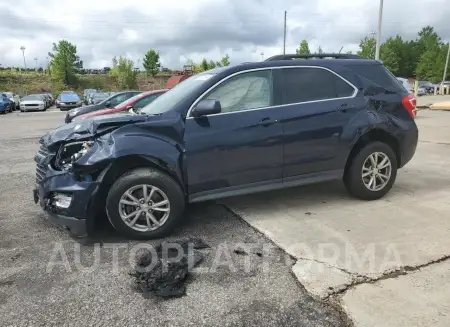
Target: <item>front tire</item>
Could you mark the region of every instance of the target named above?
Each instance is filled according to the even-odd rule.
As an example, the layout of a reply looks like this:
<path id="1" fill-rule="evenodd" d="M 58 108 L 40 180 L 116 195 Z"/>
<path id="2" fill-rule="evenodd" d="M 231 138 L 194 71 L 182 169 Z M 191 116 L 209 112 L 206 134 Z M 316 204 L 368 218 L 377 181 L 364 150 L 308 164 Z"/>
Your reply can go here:
<path id="1" fill-rule="evenodd" d="M 138 239 L 147 239 L 158 238 L 166 236 L 177 226 L 181 219 L 185 208 L 185 199 L 184 194 L 179 185 L 175 180 L 164 173 L 158 170 L 150 168 L 140 168 L 128 172 L 121 176 L 112 186 L 108 193 L 106 201 L 106 210 L 108 218 L 113 227 L 120 233 L 131 238 Z"/>
<path id="2" fill-rule="evenodd" d="M 344 180 L 346 186 L 350 194 L 357 198 L 365 200 L 376 200 L 381 198 L 387 194 L 394 184 L 397 174 L 397 161 L 396 156 L 391 147 L 384 143 L 380 142 L 372 142 L 365 146 L 353 159 L 345 175 Z"/>

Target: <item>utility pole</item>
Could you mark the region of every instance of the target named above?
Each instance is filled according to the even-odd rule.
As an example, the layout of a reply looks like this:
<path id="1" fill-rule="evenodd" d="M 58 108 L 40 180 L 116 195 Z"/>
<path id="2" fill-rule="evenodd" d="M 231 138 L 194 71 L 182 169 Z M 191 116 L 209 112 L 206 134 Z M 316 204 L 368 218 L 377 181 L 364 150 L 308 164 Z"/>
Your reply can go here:
<path id="1" fill-rule="evenodd" d="M 24 67 L 25 71 L 27 69 L 26 64 L 25 55 L 24 53 L 26 48 L 24 47 L 26 46 L 21 46 L 20 49 L 22 52 L 23 53 Z"/>
<path id="2" fill-rule="evenodd" d="M 286 34 L 287 18 L 287 11 L 285 11 L 284 14 L 284 39 L 283 50 L 283 54 L 287 53 L 286 52 Z"/>
<path id="3" fill-rule="evenodd" d="M 446 79 L 448 66 L 449 62 L 450 54 L 450 41 L 448 44 L 448 50 L 447 55 L 446 62 L 444 70 L 443 79 L 442 83 L 444 83 Z"/>
<path id="4" fill-rule="evenodd" d="M 375 60 L 379 60 L 380 59 L 380 55 L 381 37 L 382 23 L 383 5 L 384 0 L 380 0 L 379 12 L 378 21 L 378 28 L 376 45 Z"/>
<path id="5" fill-rule="evenodd" d="M 261 57 L 261 61 L 265 60 L 264 59 L 264 52 L 262 52 L 260 53 Z"/>
<path id="6" fill-rule="evenodd" d="M 38 58 L 36 57 L 34 58 L 35 62 L 35 70 L 37 73 L 38 65 Z"/>

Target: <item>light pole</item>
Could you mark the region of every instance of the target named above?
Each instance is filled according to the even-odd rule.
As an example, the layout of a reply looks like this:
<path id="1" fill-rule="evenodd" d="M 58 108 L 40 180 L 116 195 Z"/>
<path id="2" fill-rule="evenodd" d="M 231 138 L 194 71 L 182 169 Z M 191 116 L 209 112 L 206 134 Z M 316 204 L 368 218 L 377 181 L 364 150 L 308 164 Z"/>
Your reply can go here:
<path id="1" fill-rule="evenodd" d="M 24 63 L 24 67 L 25 71 L 27 69 L 26 66 L 25 53 L 24 55 L 25 51 L 25 48 L 26 50 L 25 46 L 21 46 L 20 49 L 22 51 Z"/>
<path id="2" fill-rule="evenodd" d="M 380 56 L 381 37 L 382 21 L 383 8 L 383 4 L 384 0 L 380 0 L 379 12 L 378 21 L 378 28 L 376 45 L 375 60 L 379 60 Z"/>
<path id="3" fill-rule="evenodd" d="M 443 80 L 442 83 L 444 83 L 446 79 L 447 71 L 449 62 L 450 54 L 450 41 L 448 44 L 448 50 L 447 55 L 446 62 L 444 70 Z"/>
<path id="4" fill-rule="evenodd" d="M 262 52 L 260 53 L 261 57 L 261 61 L 265 60 L 264 59 L 264 52 Z"/>
<path id="5" fill-rule="evenodd" d="M 38 58 L 36 57 L 34 58 L 35 62 L 35 66 L 36 65 L 35 69 L 37 72 L 38 64 Z"/>

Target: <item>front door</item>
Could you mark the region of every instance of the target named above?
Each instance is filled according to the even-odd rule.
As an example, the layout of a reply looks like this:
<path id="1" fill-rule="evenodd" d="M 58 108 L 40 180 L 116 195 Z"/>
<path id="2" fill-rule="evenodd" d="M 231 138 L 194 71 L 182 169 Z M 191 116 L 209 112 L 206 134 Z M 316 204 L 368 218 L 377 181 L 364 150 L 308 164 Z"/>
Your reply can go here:
<path id="1" fill-rule="evenodd" d="M 202 200 L 223 196 L 245 193 L 246 189 L 262 187 L 272 184 L 281 183 L 282 175 L 282 143 L 281 108 L 276 106 L 271 70 L 244 72 L 226 79 L 217 85 L 201 99 L 214 99 L 220 101 L 222 109 L 221 113 L 198 118 L 190 117 L 186 118 L 185 133 L 185 141 L 188 183 L 188 189 L 191 201 Z"/>

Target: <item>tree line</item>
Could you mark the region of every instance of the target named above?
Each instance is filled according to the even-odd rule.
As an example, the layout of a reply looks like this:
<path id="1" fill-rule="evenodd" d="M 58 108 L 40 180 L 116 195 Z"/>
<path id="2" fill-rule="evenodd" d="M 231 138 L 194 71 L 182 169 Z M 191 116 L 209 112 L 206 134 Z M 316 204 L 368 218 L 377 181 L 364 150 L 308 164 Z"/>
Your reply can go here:
<path id="1" fill-rule="evenodd" d="M 77 75 L 83 72 L 83 62 L 77 54 L 77 46 L 66 40 L 62 40 L 53 44 L 52 52 L 48 54 L 50 58 L 48 73 L 50 74 L 52 81 L 69 86 L 77 86 L 78 80 Z M 107 70 L 108 75 L 114 78 L 119 88 L 132 88 L 136 87 L 136 79 L 138 74 L 138 70 L 135 66 L 133 60 L 127 58 L 122 56 L 112 58 L 112 67 Z M 151 49 L 143 56 L 143 66 L 147 76 L 155 77 L 161 70 L 160 56 L 158 51 Z M 193 73 L 204 71 L 217 67 L 228 66 L 230 63 L 228 54 L 218 61 L 208 60 L 205 58 L 198 64 L 189 58 L 187 63 Z"/>
<path id="2" fill-rule="evenodd" d="M 395 75 L 399 77 L 412 78 L 438 83 L 442 81 L 447 54 L 449 45 L 444 43 L 441 38 L 431 26 L 426 26 L 421 29 L 414 40 L 405 40 L 399 35 L 389 37 L 380 47 L 380 59 L 389 70 Z M 359 43 L 359 50 L 356 54 L 364 58 L 371 59 L 375 59 L 376 43 L 375 37 L 366 37 Z M 310 54 L 309 43 L 304 39 L 296 50 L 297 54 Z M 319 47 L 315 53 L 323 53 L 322 49 Z"/>

